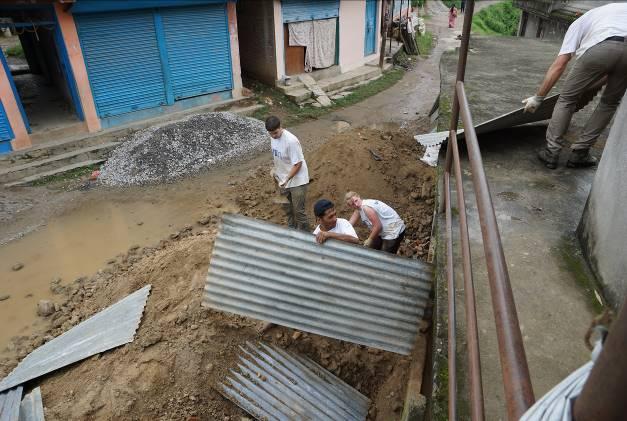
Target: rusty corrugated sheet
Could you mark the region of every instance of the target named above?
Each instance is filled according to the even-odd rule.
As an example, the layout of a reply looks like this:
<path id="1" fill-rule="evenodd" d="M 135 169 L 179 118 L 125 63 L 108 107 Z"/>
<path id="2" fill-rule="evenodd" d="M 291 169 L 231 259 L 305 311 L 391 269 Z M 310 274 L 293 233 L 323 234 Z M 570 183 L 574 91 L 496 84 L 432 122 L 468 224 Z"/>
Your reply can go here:
<path id="1" fill-rule="evenodd" d="M 237 370 L 231 369 L 231 374 L 221 386 L 221 393 L 257 419 L 262 420 L 342 420 L 361 421 L 365 420 L 369 410 L 370 400 L 316 363 L 309 359 L 289 352 L 274 346 L 261 343 L 258 347 L 248 342 L 246 347 L 242 347 Z"/>
<path id="2" fill-rule="evenodd" d="M 16 388 L 0 393 L 0 421 L 18 421 L 20 409 L 20 403 L 23 389 L 21 385 Z"/>
<path id="3" fill-rule="evenodd" d="M 79 324 L 56 338 L 36 349 L 27 356 L 17 366 L 0 384 L 0 392 L 73 363 L 132 341 L 141 320 L 144 308 L 152 285 L 148 285 L 135 292 Z"/>
<path id="4" fill-rule="evenodd" d="M 204 306 L 267 321 L 305 331 L 407 355 L 411 351 L 417 334 L 418 324 L 427 304 L 431 288 L 432 266 L 426 263 L 334 240 L 328 241 L 323 245 L 316 244 L 312 234 L 237 215 L 225 215 L 213 250 L 203 302 Z"/>
<path id="5" fill-rule="evenodd" d="M 43 404 L 42 400 L 40 387 L 37 387 L 28 394 L 24 396 L 20 405 L 19 421 L 45 421 L 44 414 Z"/>

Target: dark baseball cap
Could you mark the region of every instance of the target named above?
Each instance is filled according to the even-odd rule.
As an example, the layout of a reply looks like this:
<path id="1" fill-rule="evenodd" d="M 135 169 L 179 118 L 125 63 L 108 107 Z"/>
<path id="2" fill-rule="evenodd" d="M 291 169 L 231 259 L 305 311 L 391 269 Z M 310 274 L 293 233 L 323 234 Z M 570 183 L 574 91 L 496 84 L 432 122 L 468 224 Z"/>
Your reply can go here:
<path id="1" fill-rule="evenodd" d="M 327 210 L 332 208 L 334 207 L 334 203 L 326 199 L 319 199 L 314 205 L 314 215 L 317 217 L 322 217 Z"/>

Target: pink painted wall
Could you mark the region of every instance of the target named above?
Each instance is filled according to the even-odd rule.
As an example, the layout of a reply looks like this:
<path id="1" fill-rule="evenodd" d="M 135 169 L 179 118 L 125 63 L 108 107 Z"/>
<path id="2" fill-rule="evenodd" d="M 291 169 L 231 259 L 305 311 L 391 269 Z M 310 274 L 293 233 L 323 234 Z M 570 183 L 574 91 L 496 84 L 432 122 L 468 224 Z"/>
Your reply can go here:
<path id="1" fill-rule="evenodd" d="M 241 71 L 239 47 L 238 33 L 236 9 L 236 3 L 230 0 L 227 4 L 228 21 L 229 25 L 232 71 L 233 84 L 232 95 L 234 99 L 242 98 L 242 84 Z"/>
<path id="2" fill-rule="evenodd" d="M 8 76 L 5 71 L 4 66 L 0 65 L 0 99 L 3 105 L 8 119 L 15 137 L 11 142 L 12 150 L 18 150 L 27 148 L 31 146 L 31 140 L 26 128 L 15 97 L 12 90 Z"/>
<path id="3" fill-rule="evenodd" d="M 339 63 L 342 73 L 352 70 L 363 65 L 372 60 L 377 59 L 380 45 L 380 33 L 381 1 L 377 2 L 375 53 L 368 56 L 364 56 L 365 38 L 365 25 L 366 1 L 340 0 L 339 21 Z"/>
<path id="4" fill-rule="evenodd" d="M 95 132 L 101 129 L 100 119 L 98 117 L 90 86 L 87 72 L 74 20 L 72 15 L 64 10 L 67 5 L 56 3 L 54 5 L 60 27 L 68 53 L 70 64 L 72 68 L 83 110 L 85 118 L 86 125 L 89 132 Z"/>
<path id="5" fill-rule="evenodd" d="M 282 13 L 281 0 L 273 0 L 274 10 L 274 16 L 275 36 L 276 60 L 277 72 L 276 70 L 277 80 L 283 79 L 285 75 L 285 58 L 284 37 L 284 33 L 282 17 Z"/>

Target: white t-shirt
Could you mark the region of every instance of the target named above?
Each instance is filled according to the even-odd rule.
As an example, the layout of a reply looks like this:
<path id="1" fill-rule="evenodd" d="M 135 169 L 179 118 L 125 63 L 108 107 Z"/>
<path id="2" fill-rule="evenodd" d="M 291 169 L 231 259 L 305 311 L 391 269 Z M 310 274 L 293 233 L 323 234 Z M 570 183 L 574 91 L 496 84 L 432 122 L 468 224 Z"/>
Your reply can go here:
<path id="1" fill-rule="evenodd" d="M 271 143 L 274 165 L 275 176 L 282 182 L 286 179 L 290 171 L 295 164 L 302 161 L 302 165 L 300 169 L 293 178 L 289 181 L 285 187 L 289 188 L 304 185 L 309 183 L 309 177 L 307 165 L 305 161 L 301 146 L 298 138 L 284 128 L 281 135 L 278 139 L 271 138 Z"/>
<path id="2" fill-rule="evenodd" d="M 358 238 L 357 234 L 353 227 L 348 220 L 341 218 L 337 218 L 337 221 L 335 227 L 328 231 L 340 234 L 349 235 Z M 317 235 L 320 231 L 320 226 L 319 224 L 313 232 L 314 235 Z"/>
<path id="3" fill-rule="evenodd" d="M 568 29 L 558 55 L 569 54 L 576 52 L 576 57 L 579 58 L 590 48 L 610 37 L 615 36 L 627 36 L 627 3 L 612 3 L 592 9 L 574 21 Z"/>

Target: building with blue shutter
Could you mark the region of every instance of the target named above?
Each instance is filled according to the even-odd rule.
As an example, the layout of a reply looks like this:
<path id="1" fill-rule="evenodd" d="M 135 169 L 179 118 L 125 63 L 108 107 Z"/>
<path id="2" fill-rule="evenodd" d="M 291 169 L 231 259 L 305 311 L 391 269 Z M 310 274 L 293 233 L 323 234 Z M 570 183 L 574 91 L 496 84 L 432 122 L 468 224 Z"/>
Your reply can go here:
<path id="1" fill-rule="evenodd" d="M 0 153 L 23 148 L 45 141 L 45 133 L 59 126 L 77 127 L 86 132 L 93 132 L 181 110 L 240 98 L 242 90 L 235 1 L 225 0 L 104 0 L 42 1 L 25 4 L 19 1 L 3 2 L 0 6 L 0 16 L 4 25 L 17 33 L 28 65 L 25 76 L 13 69 L 19 67 L 22 73 L 25 66 L 10 66 L 4 56 L 0 79 Z M 25 93 L 28 86 L 41 87 L 40 91 Z"/>

